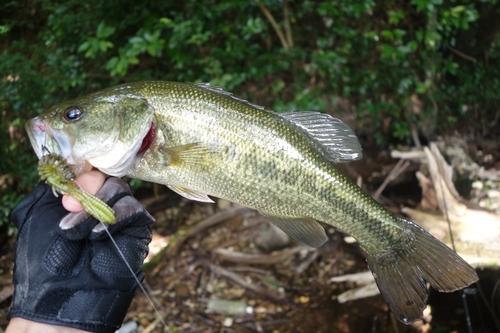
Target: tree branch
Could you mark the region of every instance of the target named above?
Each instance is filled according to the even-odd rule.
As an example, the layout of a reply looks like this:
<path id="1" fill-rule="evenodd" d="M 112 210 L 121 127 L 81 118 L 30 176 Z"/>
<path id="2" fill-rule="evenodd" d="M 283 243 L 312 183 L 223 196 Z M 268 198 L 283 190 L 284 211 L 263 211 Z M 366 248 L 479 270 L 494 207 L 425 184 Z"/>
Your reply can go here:
<path id="1" fill-rule="evenodd" d="M 294 44 L 293 41 L 292 33 L 290 24 L 289 15 L 289 11 L 288 0 L 284 0 L 283 4 L 284 24 L 285 31 L 286 35 L 286 39 L 289 46 L 289 47 L 293 47 Z"/>
<path id="2" fill-rule="evenodd" d="M 283 48 L 288 49 L 290 47 L 283 33 L 272 15 L 269 11 L 259 0 L 255 0 L 258 5 L 273 27 L 273 28 L 278 36 L 283 47 Z"/>
<path id="3" fill-rule="evenodd" d="M 477 60 L 473 57 L 467 55 L 454 48 L 449 45 L 447 45 L 448 49 L 455 53 L 461 57 L 465 59 L 473 62 L 477 62 Z"/>

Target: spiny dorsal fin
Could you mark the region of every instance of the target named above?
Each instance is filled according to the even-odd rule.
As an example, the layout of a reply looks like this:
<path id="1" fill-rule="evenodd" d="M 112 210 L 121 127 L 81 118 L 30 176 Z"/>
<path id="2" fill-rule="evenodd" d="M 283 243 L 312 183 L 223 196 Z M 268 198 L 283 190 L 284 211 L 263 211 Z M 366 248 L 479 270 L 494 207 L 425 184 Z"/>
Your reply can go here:
<path id="1" fill-rule="evenodd" d="M 324 228 L 316 220 L 309 218 L 297 218 L 268 215 L 261 212 L 264 216 L 276 226 L 291 236 L 307 246 L 318 248 L 326 242 L 327 238 Z"/>
<path id="2" fill-rule="evenodd" d="M 288 120 L 306 132 L 308 136 L 316 142 L 327 159 L 334 163 L 349 162 L 362 159 L 362 150 L 359 142 L 353 131 L 343 122 L 339 119 L 323 113 L 311 111 L 293 112 L 275 113 L 279 116 Z"/>
<path id="3" fill-rule="evenodd" d="M 246 104 L 250 106 L 261 110 L 265 110 L 266 109 L 262 106 L 257 105 L 249 102 L 243 99 L 237 97 L 232 94 L 232 93 L 228 92 L 221 87 L 217 86 L 213 86 L 209 83 L 197 83 L 195 85 L 201 88 L 229 97 L 235 100 Z"/>

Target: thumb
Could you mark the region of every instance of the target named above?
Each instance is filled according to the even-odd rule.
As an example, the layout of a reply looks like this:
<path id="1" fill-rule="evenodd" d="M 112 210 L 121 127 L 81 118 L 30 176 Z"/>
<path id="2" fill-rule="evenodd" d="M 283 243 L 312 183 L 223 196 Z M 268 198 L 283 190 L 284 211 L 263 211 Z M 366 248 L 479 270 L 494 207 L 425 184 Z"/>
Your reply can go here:
<path id="1" fill-rule="evenodd" d="M 94 169 L 89 172 L 83 174 L 77 177 L 76 181 L 79 186 L 84 190 L 94 195 L 100 190 L 103 185 L 107 175 L 96 169 Z M 64 195 L 62 199 L 62 203 L 65 209 L 71 212 L 79 212 L 84 210 L 84 209 L 80 202 L 73 197 L 69 195 Z"/>

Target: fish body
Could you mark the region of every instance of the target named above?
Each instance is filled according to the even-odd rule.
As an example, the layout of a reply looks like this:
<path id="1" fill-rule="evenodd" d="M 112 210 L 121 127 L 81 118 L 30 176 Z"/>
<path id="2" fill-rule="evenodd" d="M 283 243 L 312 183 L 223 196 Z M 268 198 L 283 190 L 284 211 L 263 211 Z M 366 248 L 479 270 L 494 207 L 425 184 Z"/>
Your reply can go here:
<path id="1" fill-rule="evenodd" d="M 94 167 L 110 175 L 132 177 L 165 185 L 187 198 L 204 202 L 212 202 L 209 196 L 221 198 L 256 209 L 277 226 L 306 245 L 320 247 L 327 239 L 324 229 L 318 221 L 334 226 L 353 236 L 365 250 L 368 262 L 381 292 L 398 319 L 408 324 L 420 319 L 428 296 L 427 282 L 440 291 L 455 291 L 478 281 L 476 271 L 454 252 L 414 223 L 385 209 L 336 169 L 334 163 L 348 162 L 361 158 L 361 148 L 354 133 L 340 120 L 318 112 L 276 113 L 234 97 L 220 89 L 208 85 L 158 81 L 130 83 L 93 93 L 84 97 L 56 105 L 43 114 L 27 123 L 27 130 L 36 153 L 42 157 L 44 146 L 60 154 L 80 173 Z"/>

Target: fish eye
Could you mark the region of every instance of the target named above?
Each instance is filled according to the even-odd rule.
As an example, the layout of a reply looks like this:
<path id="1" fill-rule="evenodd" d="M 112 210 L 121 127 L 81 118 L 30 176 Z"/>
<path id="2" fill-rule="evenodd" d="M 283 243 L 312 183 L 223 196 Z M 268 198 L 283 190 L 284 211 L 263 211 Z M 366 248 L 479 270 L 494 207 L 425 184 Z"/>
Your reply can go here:
<path id="1" fill-rule="evenodd" d="M 84 111 L 79 107 L 74 105 L 66 108 L 63 113 L 63 117 L 65 121 L 70 122 L 74 122 L 80 119 L 84 114 Z"/>

